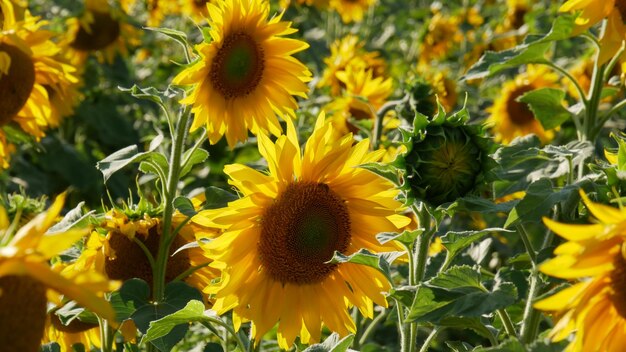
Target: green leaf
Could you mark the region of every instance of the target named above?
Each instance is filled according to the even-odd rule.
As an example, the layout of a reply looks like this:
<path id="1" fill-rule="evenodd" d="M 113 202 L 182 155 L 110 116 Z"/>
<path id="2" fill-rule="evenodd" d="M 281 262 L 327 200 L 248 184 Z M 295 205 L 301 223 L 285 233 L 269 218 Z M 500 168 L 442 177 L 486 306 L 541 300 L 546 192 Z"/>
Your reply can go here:
<path id="1" fill-rule="evenodd" d="M 136 145 L 126 147 L 110 155 L 97 163 L 97 168 L 102 172 L 105 183 L 111 175 L 128 165 L 134 162 L 139 162 L 151 157 L 153 153 L 152 152 L 160 145 L 163 140 L 163 135 L 157 135 L 150 144 L 148 151 L 144 152 L 139 152 Z"/>
<path id="2" fill-rule="evenodd" d="M 82 208 L 86 202 L 81 201 L 75 208 L 66 213 L 62 220 L 53 226 L 49 228 L 46 234 L 52 234 L 67 231 L 76 226 L 82 223 L 84 224 L 89 216 L 96 211 L 92 211 L 82 214 Z"/>
<path id="3" fill-rule="evenodd" d="M 192 217 L 197 213 L 195 209 L 191 200 L 183 196 L 179 196 L 174 199 L 173 204 L 176 209 L 186 216 L 191 217 Z"/>
<path id="4" fill-rule="evenodd" d="M 528 104 L 529 108 L 540 122 L 544 129 L 553 129 L 559 126 L 571 117 L 571 113 L 563 105 L 565 94 L 564 90 L 553 88 L 540 88 L 526 93 L 517 99 L 521 102 Z"/>
<path id="5" fill-rule="evenodd" d="M 527 352 L 527 349 L 516 339 L 512 338 L 505 341 L 499 345 L 494 347 L 484 348 L 486 347 L 479 347 L 473 350 L 473 352 Z"/>
<path id="6" fill-rule="evenodd" d="M 147 331 L 142 339 L 142 343 L 148 342 L 167 335 L 175 326 L 192 322 L 202 321 L 205 317 L 204 313 L 205 309 L 203 301 L 191 300 L 182 309 L 175 312 L 160 319 L 151 322 Z"/>
<path id="7" fill-rule="evenodd" d="M 562 14 L 556 18 L 549 33 L 543 36 L 528 36 L 522 44 L 511 49 L 499 52 L 488 51 L 480 58 L 478 62 L 471 67 L 462 79 L 469 80 L 483 78 L 494 74 L 502 70 L 519 66 L 524 64 L 535 63 L 541 63 L 546 64 L 550 62 L 545 56 L 553 41 L 565 39 L 571 36 L 575 25 L 575 16 L 567 14 Z"/>
<path id="8" fill-rule="evenodd" d="M 403 303 L 404 306 L 411 306 L 415 296 L 416 292 L 416 286 L 401 286 L 399 287 L 392 287 L 389 296 Z"/>
<path id="9" fill-rule="evenodd" d="M 186 33 L 181 31 L 167 28 L 144 27 L 145 30 L 153 31 L 159 33 L 163 34 L 170 38 L 171 38 L 179 43 L 186 49 L 190 46 L 187 37 Z"/>
<path id="10" fill-rule="evenodd" d="M 184 176 L 191 170 L 193 166 L 205 161 L 208 158 L 209 154 L 206 150 L 198 148 L 200 149 L 190 150 L 186 151 L 183 157 L 184 163 L 182 166 L 180 173 L 180 177 Z"/>
<path id="11" fill-rule="evenodd" d="M 206 200 L 203 209 L 213 209 L 226 207 L 228 204 L 228 202 L 234 201 L 238 199 L 238 197 L 230 192 L 220 188 L 212 186 L 209 186 L 205 191 L 205 196 Z"/>
<path id="12" fill-rule="evenodd" d="M 341 263 L 354 263 L 369 266 L 378 270 L 386 276 L 389 281 L 391 281 L 391 271 L 390 264 L 406 252 L 386 252 L 374 254 L 365 249 L 360 249 L 359 251 L 351 255 L 347 256 L 337 251 L 334 252 L 333 258 L 326 263 L 336 264 Z"/>
<path id="13" fill-rule="evenodd" d="M 135 307 L 140 307 L 149 304 L 150 296 L 150 288 L 148 284 L 144 281 L 140 279 L 134 278 L 128 280 L 124 282 L 119 290 L 119 296 L 122 302 L 127 304 L 131 304 Z"/>
<path id="14" fill-rule="evenodd" d="M 445 341 L 445 344 L 454 352 L 469 352 L 473 351 L 474 347 L 469 344 L 465 342 L 457 341 Z"/>
<path id="15" fill-rule="evenodd" d="M 579 199 L 578 190 L 591 183 L 590 178 L 585 178 L 573 184 L 555 190 L 550 180 L 544 178 L 532 183 L 529 187 L 524 197 L 514 208 L 510 213 L 504 225 L 505 228 L 509 228 L 510 226 L 519 222 L 527 223 L 530 222 L 540 222 L 542 217 L 549 215 L 552 208 L 555 204 L 563 202 L 569 202 Z"/>
<path id="16" fill-rule="evenodd" d="M 141 88 L 135 84 L 130 88 L 126 88 L 118 86 L 118 89 L 123 92 L 128 92 L 134 97 L 139 99 L 148 100 L 156 103 L 162 107 L 165 108 L 162 97 L 171 98 L 175 96 L 175 92 L 168 90 L 164 91 L 160 91 L 153 87 Z"/>
<path id="17" fill-rule="evenodd" d="M 517 298 L 517 290 L 513 283 L 496 281 L 492 290 L 486 289 L 478 270 L 467 266 L 458 266 L 451 268 L 419 286 L 414 300 L 406 320 L 410 322 L 424 323 L 428 322 L 436 324 L 452 316 L 457 317 L 479 317 L 515 303 Z"/>
<path id="18" fill-rule="evenodd" d="M 396 167 L 390 164 L 381 163 L 377 162 L 373 162 L 371 163 L 367 163 L 359 165 L 358 167 L 368 170 L 392 182 L 394 185 L 399 186 L 401 185 L 400 170 Z"/>
<path id="19" fill-rule="evenodd" d="M 355 337 L 353 334 L 351 334 L 341 339 L 337 333 L 332 333 L 322 344 L 315 344 L 308 347 L 302 352 L 344 352 L 348 351 Z"/>
<path id="20" fill-rule="evenodd" d="M 475 231 L 465 231 L 459 232 L 451 231 L 446 233 L 445 235 L 441 236 L 441 240 L 443 245 L 447 250 L 449 254 L 447 254 L 453 258 L 464 249 L 471 244 L 481 239 L 488 234 L 492 232 L 514 232 L 509 230 L 501 228 L 488 228 L 483 230 Z"/>
<path id="21" fill-rule="evenodd" d="M 385 232 L 377 234 L 376 238 L 380 244 L 384 244 L 391 241 L 398 241 L 405 244 L 412 244 L 418 236 L 422 234 L 424 230 L 423 229 L 411 230 L 413 231 L 406 230 L 401 233 L 393 232 Z"/>
<path id="22" fill-rule="evenodd" d="M 147 334 L 151 322 L 159 320 L 184 308 L 191 300 L 202 301 L 202 296 L 198 290 L 182 282 L 172 282 L 166 286 L 164 301 L 158 304 L 153 304 L 149 303 L 138 308 L 131 316 L 137 327 L 144 335 Z M 189 327 L 188 324 L 180 324 L 175 326 L 165 335 L 152 339 L 150 342 L 161 351 L 168 351 L 184 337 Z"/>
<path id="23" fill-rule="evenodd" d="M 450 205 L 446 210 L 446 212 L 454 212 L 461 211 L 468 212 L 470 211 L 484 213 L 498 213 L 502 212 L 507 213 L 517 204 L 518 200 L 500 203 L 496 203 L 487 199 L 474 196 L 468 196 L 459 199 Z"/>
<path id="24" fill-rule="evenodd" d="M 486 338 L 491 339 L 496 335 L 497 335 L 497 331 L 492 331 L 488 328 L 481 322 L 479 318 L 453 317 L 444 317 L 437 325 L 453 328 L 460 329 L 470 329 L 474 331 L 480 335 Z"/>

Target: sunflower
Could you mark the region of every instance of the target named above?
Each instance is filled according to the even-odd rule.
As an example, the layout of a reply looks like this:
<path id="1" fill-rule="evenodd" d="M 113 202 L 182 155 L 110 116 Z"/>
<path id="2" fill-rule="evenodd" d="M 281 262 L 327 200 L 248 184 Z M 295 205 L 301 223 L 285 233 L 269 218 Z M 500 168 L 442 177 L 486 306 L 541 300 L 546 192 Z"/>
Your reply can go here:
<path id="1" fill-rule="evenodd" d="M 365 43 L 354 35 L 350 34 L 334 42 L 330 47 L 331 55 L 323 60 L 326 66 L 322 74 L 322 77 L 318 83 L 318 87 L 330 87 L 332 96 L 336 96 L 340 94 L 342 88 L 345 88 L 345 84 L 338 79 L 337 73 L 341 71 L 345 71 L 347 66 L 352 66 L 356 68 L 364 68 L 373 72 L 373 77 L 380 77 L 385 75 L 386 71 L 386 62 L 380 57 L 378 52 L 367 52 L 364 48 Z"/>
<path id="2" fill-rule="evenodd" d="M 292 95 L 305 97 L 308 89 L 305 83 L 310 80 L 311 73 L 303 64 L 291 55 L 307 48 L 308 44 L 299 40 L 279 37 L 295 32 L 290 23 L 281 21 L 282 14 L 268 20 L 269 4 L 261 0 L 216 0 L 216 4 L 208 3 L 210 16 L 209 23 L 211 27 L 210 34 L 213 40 L 209 43 L 204 42 L 195 47 L 201 58 L 177 75 L 173 82 L 180 85 L 194 85 L 190 94 L 180 102 L 191 105 L 195 116 L 191 127 L 193 131 L 206 124 L 209 141 L 215 145 L 224 134 L 231 149 L 239 141 L 246 141 L 248 129 L 255 133 L 269 130 L 272 134 L 279 134 L 281 130 L 276 114 L 295 118 L 294 110 L 299 106 Z"/>
<path id="3" fill-rule="evenodd" d="M 392 92 L 393 87 L 391 78 L 383 79 L 383 77 L 374 78 L 372 70 L 366 70 L 362 67 L 357 69 L 352 66 L 348 66 L 345 71 L 341 71 L 337 73 L 337 77 L 346 87 L 344 96 L 336 99 L 325 107 L 325 110 L 334 112 L 331 118 L 335 126 L 335 130 L 342 136 L 349 132 L 355 133 L 359 130 L 349 121 L 349 119 L 364 120 L 374 120 L 376 115 L 376 111 L 383 105 L 388 97 Z"/>
<path id="4" fill-rule="evenodd" d="M 152 268 L 142 248 L 137 242 L 141 242 L 143 246 L 156 256 L 162 231 L 162 222 L 160 218 L 151 216 L 147 213 L 134 214 L 132 219 L 123 211 L 115 208 L 105 213 L 105 219 L 101 226 L 100 231 L 93 231 L 90 236 L 82 253 L 75 263 L 71 264 L 64 270 L 82 272 L 89 271 L 101 273 L 110 279 L 125 281 L 132 278 L 138 278 L 144 280 L 151 286 L 153 281 Z M 176 253 L 169 258 L 166 273 L 166 282 L 170 282 L 182 275 L 186 275 L 184 280 L 191 285 L 200 289 L 206 287 L 217 274 L 215 270 L 206 267 L 208 262 L 201 247 L 196 247 Z M 171 244 L 170 254 L 174 253 L 181 247 L 193 241 L 212 236 L 211 232 L 198 226 L 184 225 Z M 177 227 L 184 220 L 184 216 L 178 213 L 174 217 L 173 228 Z"/>
<path id="5" fill-rule="evenodd" d="M 446 111 L 452 111 L 456 105 L 458 99 L 457 86 L 455 81 L 451 79 L 448 70 L 442 69 L 433 69 L 433 67 L 428 65 L 417 65 L 417 73 L 427 81 L 432 88 L 432 93 L 436 95 L 439 101 Z"/>
<path id="6" fill-rule="evenodd" d="M 420 55 L 419 62 L 423 64 L 427 64 L 433 60 L 441 60 L 448 56 L 453 49 L 459 46 L 459 44 L 463 39 L 463 35 L 460 29 L 461 19 L 456 16 L 449 16 L 439 12 L 432 17 L 429 23 L 427 32 L 422 41 L 420 48 Z"/>
<path id="7" fill-rule="evenodd" d="M 64 232 L 46 233 L 57 218 L 63 206 L 65 195 L 61 194 L 48 210 L 38 215 L 16 231 L 20 220 L 20 213 L 10 222 L 5 208 L 0 207 L 0 312 L 0 340 L 7 351 L 38 351 L 43 336 L 46 320 L 47 293 L 56 300 L 60 299 L 51 292 L 47 292 L 48 288 L 59 293 L 108 320 L 114 320 L 114 312 L 109 303 L 97 294 L 115 288 L 109 281 L 94 273 L 87 273 L 67 278 L 52 270 L 48 264 L 49 259 L 56 256 L 84 236 L 87 231 L 84 229 L 70 230 Z"/>
<path id="8" fill-rule="evenodd" d="M 206 20 L 209 16 L 207 4 L 214 0 L 179 0 L 180 12 L 185 15 L 191 17 L 194 22 L 198 23 Z"/>
<path id="9" fill-rule="evenodd" d="M 54 91 L 64 91 L 78 81 L 73 75 L 75 71 L 71 66 L 62 63 L 55 58 L 62 50 L 49 39 L 54 35 L 41 27 L 48 23 L 26 13 L 16 14 L 12 3 L 7 0 L 0 0 L 0 8 L 3 18 L 0 34 L 0 98 L 0 127 L 12 124 L 17 124 L 26 133 L 38 139 L 44 136 L 44 129 L 56 124 L 49 92 Z M 0 169 L 8 167 L 10 152 L 13 148 L 8 142 L 4 131 L 0 128 Z M 66 103 L 67 96 L 58 96 L 60 103 Z M 15 17 L 23 17 L 22 21 L 17 21 Z"/>
<path id="10" fill-rule="evenodd" d="M 342 19 L 343 23 L 360 22 L 364 19 L 364 14 L 370 7 L 376 3 L 376 0 L 329 0 L 329 7 L 334 10 L 338 12 Z"/>
<path id="11" fill-rule="evenodd" d="M 323 113 L 319 118 L 302 154 L 295 127 L 288 121 L 287 134 L 272 142 L 266 134 L 259 134 L 259 151 L 268 162 L 269 174 L 264 174 L 241 164 L 227 165 L 224 171 L 243 197 L 228 204 L 226 208 L 202 211 L 191 220 L 201 225 L 222 228 L 222 234 L 205 247 L 214 267 L 222 270 L 221 281 L 204 291 L 215 295 L 214 308 L 220 315 L 232 309 L 236 321 L 249 320 L 253 323 L 252 334 L 258 344 L 261 337 L 278 322 L 278 341 L 281 348 L 288 349 L 298 334 L 303 343 L 320 340 L 322 323 L 342 336 L 355 331 L 356 327 L 348 312 L 348 306 L 355 306 L 367 317 L 372 318 L 374 303 L 387 307 L 384 293 L 391 288 L 383 274 L 371 268 L 351 263 L 327 264 L 335 251 L 348 255 L 362 248 L 375 252 L 397 250 L 396 245 L 380 245 L 374 237 L 378 232 L 394 231 L 408 224 L 410 220 L 394 211 L 402 205 L 393 198 L 398 194 L 391 183 L 357 166 L 379 160 L 386 151 L 368 152 L 369 140 L 364 140 L 354 145 L 351 133 L 337 140 L 331 123 L 325 122 Z"/>
<path id="12" fill-rule="evenodd" d="M 552 339 L 558 341 L 568 338 L 574 332 L 574 336 L 566 350 L 571 351 L 622 351 L 626 341 L 626 269 L 626 226 L 626 211 L 591 202 L 583 192 L 580 193 L 591 214 L 597 219 L 596 224 L 584 225 L 563 224 L 544 218 L 545 225 L 567 241 L 555 249 L 556 257 L 542 264 L 539 269 L 550 276 L 579 281 L 550 297 L 535 303 L 537 309 L 554 312 L 556 323 L 551 333 Z"/>
<path id="13" fill-rule="evenodd" d="M 543 66 L 528 65 L 525 72 L 516 76 L 514 80 L 505 83 L 502 89 L 501 95 L 495 100 L 493 105 L 488 110 L 491 114 L 486 122 L 491 126 L 496 141 L 506 144 L 510 143 L 514 138 L 532 133 L 536 134 L 542 142 L 546 143 L 554 137 L 554 132 L 550 130 L 544 130 L 539 121 L 535 119 L 533 114 L 525 103 L 519 102 L 517 99 L 524 94 L 540 88 L 554 86 L 558 80 L 558 76 Z"/>
<path id="14" fill-rule="evenodd" d="M 525 23 L 524 18 L 531 8 L 528 0 L 507 0 L 507 11 L 506 16 L 504 20 L 504 28 L 507 30 L 515 30 L 521 28 Z"/>
<path id="15" fill-rule="evenodd" d="M 576 20 L 576 28 L 573 34 L 578 34 L 583 32 L 606 18 L 608 21 L 605 31 L 600 39 L 600 51 L 598 59 L 599 65 L 606 62 L 617 53 L 626 37 L 626 2 L 623 0 L 606 0 L 601 3 L 590 0 L 569 0 L 560 7 L 560 12 L 570 12 L 581 11 Z"/>
<path id="16" fill-rule="evenodd" d="M 82 66 L 90 55 L 94 54 L 100 63 L 106 62 L 112 64 L 117 52 L 124 56 L 128 56 L 128 47 L 138 45 L 138 34 L 133 26 L 123 20 L 125 14 L 118 10 L 112 9 L 106 0 L 86 0 L 84 12 L 80 18 L 71 18 L 66 22 L 68 29 L 68 34 L 60 44 L 65 48 L 67 57 L 71 63 L 77 66 Z"/>

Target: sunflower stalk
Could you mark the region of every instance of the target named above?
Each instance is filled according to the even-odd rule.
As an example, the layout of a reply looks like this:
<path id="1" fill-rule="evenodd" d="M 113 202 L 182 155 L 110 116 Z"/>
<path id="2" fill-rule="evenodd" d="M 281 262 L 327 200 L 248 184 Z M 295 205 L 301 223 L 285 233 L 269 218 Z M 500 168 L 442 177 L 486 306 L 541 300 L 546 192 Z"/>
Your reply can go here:
<path id="1" fill-rule="evenodd" d="M 173 202 L 177 193 L 177 186 L 182 165 L 182 157 L 184 150 L 184 144 L 188 134 L 188 124 L 190 120 L 190 115 L 189 110 L 186 106 L 181 112 L 181 115 L 176 127 L 176 133 L 173 137 L 172 150 L 170 157 L 170 167 L 168 175 L 166 193 L 164 198 L 163 233 L 159 240 L 159 247 L 155 262 L 153 273 L 154 280 L 153 285 L 153 297 L 156 303 L 164 299 L 165 283 L 165 277 L 167 262 L 169 255 L 169 248 L 172 241 L 171 237 L 176 236 L 171 230 L 174 209 Z"/>

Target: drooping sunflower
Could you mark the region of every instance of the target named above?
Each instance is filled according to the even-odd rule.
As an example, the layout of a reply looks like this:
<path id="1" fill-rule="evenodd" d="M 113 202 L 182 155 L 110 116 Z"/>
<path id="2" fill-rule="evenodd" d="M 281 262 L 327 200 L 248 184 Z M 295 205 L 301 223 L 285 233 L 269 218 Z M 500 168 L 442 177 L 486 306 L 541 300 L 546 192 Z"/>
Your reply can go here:
<path id="1" fill-rule="evenodd" d="M 600 40 L 600 51 L 598 59 L 599 64 L 605 63 L 618 52 L 622 44 L 622 41 L 626 40 L 626 3 L 622 0 L 608 0 L 600 2 L 589 0 L 569 0 L 560 7 L 559 11 L 564 12 L 573 12 L 580 11 L 580 15 L 577 17 L 576 22 L 577 27 L 573 34 L 578 34 L 583 32 L 604 19 L 608 19 L 606 30 Z"/>
<path id="2" fill-rule="evenodd" d="M 282 14 L 269 19 L 269 3 L 263 0 L 216 0 L 216 4 L 208 3 L 212 41 L 195 46 L 201 58 L 177 75 L 172 82 L 182 85 L 194 85 L 190 93 L 181 103 L 191 105 L 194 119 L 191 127 L 192 131 L 206 125 L 208 137 L 211 143 L 217 143 L 224 134 L 231 149 L 238 141 L 245 141 L 249 130 L 256 134 L 263 130 L 278 135 L 281 130 L 276 114 L 284 118 L 295 117 L 294 110 L 298 105 L 293 96 L 306 97 L 307 87 L 305 83 L 310 80 L 311 73 L 303 64 L 291 55 L 307 48 L 308 44 L 299 40 L 280 37 L 295 32 L 290 23 L 281 21 Z"/>
<path id="3" fill-rule="evenodd" d="M 539 121 L 535 119 L 534 115 L 527 104 L 517 101 L 518 98 L 524 94 L 539 88 L 554 86 L 558 79 L 557 75 L 543 66 L 528 65 L 526 71 L 518 75 L 511 81 L 505 83 L 501 93 L 488 110 L 491 114 L 487 120 L 487 124 L 491 126 L 496 141 L 506 144 L 510 143 L 516 137 L 534 133 L 544 143 L 550 141 L 554 136 L 554 131 L 550 130 L 544 130 Z"/>
<path id="4" fill-rule="evenodd" d="M 369 8 L 376 3 L 376 0 L 330 0 L 329 4 L 330 8 L 338 12 L 341 18 L 343 23 L 359 22 L 363 21 L 364 15 Z"/>
<path id="5" fill-rule="evenodd" d="M 106 213 L 104 222 L 99 230 L 92 232 L 81 255 L 76 262 L 69 265 L 64 271 L 75 271 L 79 272 L 94 271 L 102 274 L 111 279 L 124 281 L 133 278 L 139 278 L 151 285 L 153 280 L 152 269 L 138 241 L 152 253 L 153 257 L 157 255 L 162 228 L 162 222 L 159 217 L 150 215 L 146 212 L 142 214 L 133 214 L 133 219 L 122 210 L 114 208 Z M 218 274 L 216 270 L 207 267 L 208 261 L 200 247 L 180 251 L 169 258 L 166 273 L 166 282 L 170 282 L 186 272 L 191 274 L 184 278 L 187 283 L 199 289 L 206 287 Z M 187 243 L 212 236 L 213 232 L 195 225 L 184 225 L 173 241 L 170 250 L 171 255 Z M 177 213 L 173 220 L 173 229 L 184 220 L 184 216 Z M 197 269 L 191 273 L 193 268 Z"/>
<path id="6" fill-rule="evenodd" d="M 318 87 L 330 87 L 332 96 L 339 96 L 342 88 L 345 88 L 345 84 L 337 77 L 337 73 L 341 71 L 345 71 L 347 66 L 352 66 L 356 69 L 361 68 L 372 71 L 374 77 L 380 77 L 385 75 L 386 71 L 386 62 L 380 57 L 378 52 L 369 52 L 364 49 L 365 43 L 358 38 L 357 36 L 350 34 L 334 42 L 330 47 L 331 55 L 323 60 L 326 66 L 318 83 Z"/>
<path id="7" fill-rule="evenodd" d="M 236 320 L 246 319 L 253 322 L 253 336 L 257 341 L 278 322 L 278 343 L 287 350 L 298 334 L 304 343 L 320 340 L 322 324 L 341 335 L 355 331 L 355 326 L 347 310 L 349 306 L 357 306 L 364 316 L 372 318 L 373 303 L 388 306 L 383 293 L 391 287 L 382 273 L 371 268 L 350 263 L 328 264 L 335 251 L 348 255 L 365 248 L 374 253 L 398 249 L 395 245 L 379 245 L 374 235 L 383 231 L 395 231 L 409 223 L 409 219 L 394 212 L 402 205 L 393 198 L 397 193 L 391 183 L 357 165 L 379 160 L 386 151 L 367 152 L 369 141 L 364 140 L 354 145 L 351 133 L 335 140 L 332 124 L 325 121 L 321 114 L 302 154 L 295 127 L 288 121 L 287 135 L 282 135 L 273 143 L 266 134 L 259 134 L 259 151 L 268 162 L 269 172 L 265 174 L 240 164 L 226 165 L 225 172 L 243 197 L 230 203 L 226 208 L 202 211 L 191 220 L 202 225 L 221 228 L 223 233 L 205 246 L 214 267 L 222 270 L 221 282 L 207 288 L 205 292 L 214 294 L 215 302 L 213 308 L 220 314 L 232 309 Z"/>
<path id="8" fill-rule="evenodd" d="M 343 96 L 335 99 L 325 107 L 325 110 L 334 112 L 331 117 L 336 131 L 342 136 L 349 132 L 355 133 L 359 130 L 348 120 L 352 119 L 361 120 L 374 120 L 376 115 L 376 111 L 381 107 L 392 92 L 393 87 L 391 78 L 384 79 L 383 77 L 374 78 L 372 70 L 366 70 L 362 67 L 357 69 L 352 66 L 348 66 L 345 71 L 341 71 L 337 73 L 338 79 L 344 84 L 346 88 Z"/>
<path id="9" fill-rule="evenodd" d="M 591 202 L 581 190 L 581 195 L 589 211 L 596 219 L 596 223 L 587 225 L 560 223 L 544 218 L 545 225 L 567 241 L 555 249 L 554 253 L 556 257 L 542 264 L 539 269 L 548 275 L 564 279 L 577 280 L 573 285 L 535 304 L 537 309 L 553 312 L 556 323 L 551 332 L 552 339 L 558 341 L 568 338 L 573 332 L 574 336 L 565 351 L 602 351 L 613 352 L 622 351 L 626 341 L 626 265 L 626 246 L 625 239 L 626 211 Z"/>
<path id="10" fill-rule="evenodd" d="M 63 276 L 51 269 L 48 260 L 68 248 L 86 234 L 86 229 L 69 230 L 64 232 L 46 233 L 56 220 L 63 206 L 65 194 L 57 198 L 47 211 L 37 215 L 33 219 L 17 230 L 20 219 L 19 215 L 11 222 L 4 207 L 0 207 L 0 312 L 0 338 L 6 351 L 38 351 L 44 332 L 47 316 L 47 289 L 55 291 L 108 320 L 114 320 L 114 312 L 109 303 L 99 296 L 99 292 L 105 292 L 114 288 L 110 282 L 97 273 L 86 273 L 69 278 Z"/>
<path id="11" fill-rule="evenodd" d="M 419 62 L 423 64 L 427 64 L 434 60 L 441 60 L 448 56 L 451 51 L 456 48 L 463 39 L 463 35 L 459 26 L 461 22 L 460 18 L 456 16 L 450 16 L 438 11 L 432 18 L 428 25 L 428 31 L 424 37 L 420 47 Z"/>
<path id="12" fill-rule="evenodd" d="M 53 107 L 51 103 L 51 92 L 65 91 L 77 82 L 74 68 L 57 60 L 56 56 L 62 50 L 51 40 L 53 33 L 42 28 L 47 23 L 32 16 L 27 12 L 17 15 L 11 2 L 7 0 L 0 0 L 0 10 L 2 17 L 0 36 L 0 101 L 0 128 L 9 124 L 16 124 L 25 132 L 37 139 L 43 137 L 45 128 L 56 125 L 56 119 L 53 115 Z M 8 142 L 6 133 L 0 129 L 0 169 L 8 167 L 11 147 Z M 69 103 L 71 97 L 65 95 L 55 97 L 59 103 Z M 17 17 L 24 18 L 17 22 Z"/>
<path id="13" fill-rule="evenodd" d="M 66 23 L 68 28 L 66 36 L 60 44 L 65 48 L 66 56 L 73 65 L 82 66 L 90 55 L 94 55 L 100 63 L 106 62 L 111 64 L 118 53 L 123 56 L 128 56 L 128 48 L 138 44 L 138 31 L 123 19 L 125 15 L 121 10 L 111 8 L 107 0 L 85 0 L 85 12 L 78 18 L 69 18 Z"/>

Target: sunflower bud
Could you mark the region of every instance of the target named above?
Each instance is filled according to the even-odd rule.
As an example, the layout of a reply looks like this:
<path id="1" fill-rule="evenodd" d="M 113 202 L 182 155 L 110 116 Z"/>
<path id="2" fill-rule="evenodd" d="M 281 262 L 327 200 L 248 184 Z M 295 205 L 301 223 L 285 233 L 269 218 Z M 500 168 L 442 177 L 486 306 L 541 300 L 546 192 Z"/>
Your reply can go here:
<path id="1" fill-rule="evenodd" d="M 425 116 L 420 114 L 416 115 L 412 132 L 405 134 L 408 152 L 404 156 L 406 172 L 406 185 L 415 198 L 425 201 L 433 206 L 437 206 L 454 201 L 473 191 L 477 185 L 484 183 L 486 173 L 491 167 L 492 161 L 488 155 L 490 150 L 491 143 L 486 139 L 482 137 L 482 127 L 467 124 L 468 115 L 465 108 L 456 114 L 446 117 L 442 106 L 438 106 L 440 113 L 434 118 L 430 120 Z"/>

